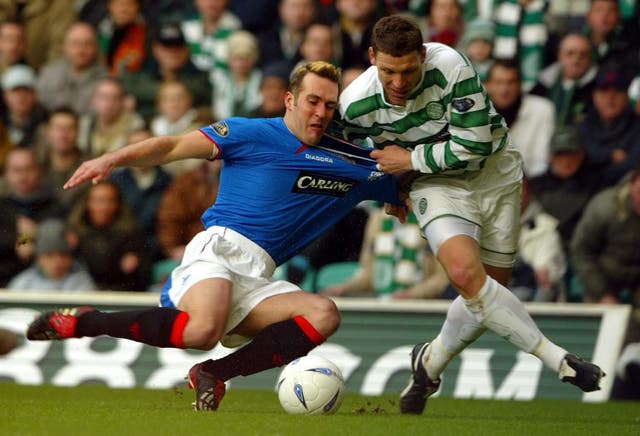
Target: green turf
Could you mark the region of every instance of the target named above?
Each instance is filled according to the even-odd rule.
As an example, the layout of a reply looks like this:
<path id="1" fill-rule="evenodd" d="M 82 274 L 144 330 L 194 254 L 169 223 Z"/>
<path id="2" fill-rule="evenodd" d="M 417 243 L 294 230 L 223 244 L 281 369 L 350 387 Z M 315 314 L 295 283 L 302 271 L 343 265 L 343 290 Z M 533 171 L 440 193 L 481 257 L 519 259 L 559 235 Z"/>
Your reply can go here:
<path id="1" fill-rule="evenodd" d="M 193 412 L 190 405 L 193 393 L 187 389 L 161 390 L 127 389 L 112 389 L 102 386 L 86 386 L 71 388 L 44 386 L 24 386 L 0 382 L 0 435 L 206 435 L 336 435 L 345 436 L 368 435 L 577 435 L 640 435 L 640 402 L 588 404 L 573 401 L 552 400 L 524 402 L 469 400 L 438 398 L 431 400 L 426 414 L 419 416 L 403 416 L 397 411 L 396 396 L 366 397 L 348 394 L 339 412 L 332 416 L 293 416 L 285 414 L 280 407 L 275 393 L 265 391 L 229 390 L 219 411 L 214 413 Z"/>

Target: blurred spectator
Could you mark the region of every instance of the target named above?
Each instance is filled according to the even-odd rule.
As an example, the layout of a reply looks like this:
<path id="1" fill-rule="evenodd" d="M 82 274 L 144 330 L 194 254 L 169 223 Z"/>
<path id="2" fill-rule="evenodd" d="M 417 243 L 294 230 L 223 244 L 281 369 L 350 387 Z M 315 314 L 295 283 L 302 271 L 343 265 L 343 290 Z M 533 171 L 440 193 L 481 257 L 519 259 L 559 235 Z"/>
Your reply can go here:
<path id="1" fill-rule="evenodd" d="M 592 48 L 592 52 L 595 64 L 606 69 L 617 69 L 625 74 L 636 74 L 639 66 L 638 53 L 640 46 L 640 38 L 635 25 L 625 27 L 621 18 L 618 0 L 592 0 L 589 11 L 586 16 L 586 25 L 584 32 L 589 38 Z"/>
<path id="2" fill-rule="evenodd" d="M 406 223 L 402 224 L 393 217 L 387 215 L 382 208 L 372 213 L 367 223 L 359 261 L 359 268 L 356 274 L 346 282 L 321 290 L 321 294 L 331 296 L 357 296 L 403 298 L 439 298 L 445 290 L 449 283 L 446 273 L 435 257 L 428 249 L 426 241 L 421 237 L 419 227 L 415 218 L 410 215 Z"/>
<path id="3" fill-rule="evenodd" d="M 521 220 L 521 228 L 517 255 L 509 287 L 522 301 L 530 301 L 547 302 L 556 301 L 559 297 L 564 295 L 564 277 L 567 267 L 567 263 L 560 235 L 557 229 L 558 220 L 544 211 L 543 207 L 532 195 L 526 177 L 523 182 Z"/>
<path id="4" fill-rule="evenodd" d="M 594 107 L 585 120 L 577 126 L 587 153 L 588 158 L 595 164 L 602 167 L 600 175 L 606 185 L 612 185 L 618 182 L 625 174 L 633 169 L 640 161 L 640 116 L 636 114 L 630 104 L 627 90 L 630 82 L 618 71 L 602 71 L 597 77 L 593 94 Z"/>
<path id="5" fill-rule="evenodd" d="M 153 56 L 149 57 L 141 71 L 134 73 L 124 73 L 121 78 L 127 94 L 135 97 L 137 111 L 148 121 L 158 112 L 156 106 L 159 85 L 164 81 L 177 80 L 185 84 L 189 89 L 196 107 L 202 107 L 211 108 L 212 89 L 208 73 L 198 69 L 191 60 L 189 50 L 179 25 L 172 23 L 167 23 L 158 28 L 151 46 Z"/>
<path id="6" fill-rule="evenodd" d="M 509 126 L 509 135 L 514 145 L 520 152 L 523 158 L 525 175 L 530 178 L 539 175 L 546 171 L 549 161 L 549 143 L 554 130 L 555 116 L 555 110 L 553 105 L 548 99 L 535 95 L 523 94 L 519 67 L 517 62 L 498 60 L 491 68 L 485 85 L 496 110 L 502 115 Z"/>
<path id="7" fill-rule="evenodd" d="M 108 69 L 98 60 L 98 51 L 97 36 L 94 28 L 86 23 L 78 22 L 71 25 L 66 34 L 63 46 L 63 58 L 46 64 L 40 72 L 37 83 L 39 101 L 50 111 L 62 106 L 69 106 L 78 114 L 87 113 L 90 109 L 90 101 L 96 85 L 100 79 L 108 76 Z"/>
<path id="8" fill-rule="evenodd" d="M 19 64 L 11 67 L 3 74 L 2 79 L 3 94 L 7 109 L 3 117 L 7 131 L 9 141 L 18 146 L 33 146 L 39 141 L 42 134 L 41 128 L 47 117 L 45 109 L 39 104 L 35 88 L 36 84 L 36 78 L 35 73 L 31 67 Z"/>
<path id="9" fill-rule="evenodd" d="M 196 17 L 181 21 L 181 27 L 190 50 L 192 62 L 202 71 L 210 72 L 214 68 L 228 68 L 227 39 L 232 32 L 241 28 L 241 22 L 233 13 L 228 10 L 228 0 L 195 0 L 195 5 L 198 12 Z"/>
<path id="10" fill-rule="evenodd" d="M 159 205 L 162 197 L 171 182 L 171 176 L 159 166 L 149 167 L 126 167 L 116 170 L 112 176 L 114 183 L 118 185 L 124 200 L 135 216 L 137 224 L 143 234 L 147 251 L 153 260 L 159 260 L 162 256 L 158 245 L 156 224 Z M 130 133 L 128 143 L 135 143 L 151 137 L 150 131 L 142 130 Z"/>
<path id="11" fill-rule="evenodd" d="M 317 11 L 316 0 L 280 0 L 278 11 L 279 15 L 279 20 L 274 21 L 273 25 L 268 29 L 258 35 L 260 59 L 259 65 L 263 66 L 281 60 L 285 60 L 290 62 L 292 68 L 299 60 L 299 48 L 304 36 L 306 28 L 314 21 Z"/>
<path id="12" fill-rule="evenodd" d="M 572 238 L 571 245 L 571 259 L 580 279 L 584 292 L 584 302 L 605 303 L 631 303 L 636 307 L 640 306 L 640 231 L 640 166 L 636 166 L 629 181 L 607 189 L 596 195 L 588 204 Z"/>
<path id="13" fill-rule="evenodd" d="M 154 26 L 163 24 L 167 22 L 173 22 L 180 21 L 195 14 L 196 10 L 192 0 L 141 0 L 141 11 L 147 23 Z M 89 23 L 98 28 L 99 23 L 109 14 L 108 7 L 109 0 L 82 0 L 78 3 L 82 3 L 78 13 L 80 19 Z"/>
<path id="14" fill-rule="evenodd" d="M 637 114 L 640 114 L 640 73 L 632 81 L 629 87 L 629 96 L 632 107 Z"/>
<path id="15" fill-rule="evenodd" d="M 288 62 L 279 62 L 266 66 L 262 71 L 262 79 L 260 87 L 261 101 L 260 106 L 248 114 L 248 117 L 255 118 L 266 118 L 283 116 L 286 109 L 284 101 L 284 97 L 289 85 L 289 75 L 290 71 Z"/>
<path id="16" fill-rule="evenodd" d="M 10 232 L 15 229 L 17 237 L 16 249 L 18 258 L 24 263 L 32 262 L 35 248 L 33 244 L 37 223 L 47 218 L 62 216 L 63 212 L 54 195 L 51 188 L 43 183 L 42 169 L 39 164 L 34 150 L 20 147 L 12 149 L 8 154 L 6 164 L 4 192 L 2 196 L 4 205 L 13 211 L 8 214 L 14 222 L 5 228 Z"/>
<path id="17" fill-rule="evenodd" d="M 8 153 L 14 146 L 9 140 L 6 128 L 2 119 L 0 119 L 0 176 L 4 175 L 5 166 L 6 158 Z"/>
<path id="18" fill-rule="evenodd" d="M 209 113 L 204 114 L 193 107 L 192 103 L 193 99 L 186 84 L 176 81 L 168 81 L 161 84 L 158 90 L 157 101 L 158 115 L 153 118 L 151 122 L 151 132 L 153 136 L 168 135 L 179 135 L 198 128 L 203 125 L 211 122 L 210 118 L 203 116 Z M 196 159 L 185 159 L 176 161 L 163 165 L 163 169 L 173 176 L 177 175 L 193 168 L 199 165 L 200 160 Z"/>
<path id="19" fill-rule="evenodd" d="M 43 163 L 44 177 L 44 183 L 51 188 L 65 216 L 69 213 L 72 207 L 85 192 L 88 186 L 84 186 L 71 190 L 63 190 L 63 185 L 86 158 L 78 146 L 78 117 L 69 107 L 61 107 L 51 113 L 46 128 L 45 137 L 46 141 L 44 147 L 39 152 L 39 160 Z"/>
<path id="20" fill-rule="evenodd" d="M 141 232 L 137 226 L 134 217 L 122 199 L 120 189 L 112 182 L 101 182 L 90 187 L 85 201 L 78 203 L 71 213 L 69 220 L 69 229 L 77 239 L 77 248 L 80 258 L 84 260 L 97 287 L 101 290 L 130 291 L 145 291 L 149 282 L 150 268 L 150 258 L 145 250 Z"/>
<path id="21" fill-rule="evenodd" d="M 548 32 L 545 21 L 545 13 L 547 2 L 542 0 L 500 0 L 495 8 L 494 17 L 496 24 L 496 33 L 493 54 L 496 59 L 514 59 L 519 60 L 524 90 L 528 91 L 535 85 L 539 73 L 545 64 L 545 47 L 548 37 Z"/>
<path id="22" fill-rule="evenodd" d="M 98 23 L 98 38 L 100 51 L 104 57 L 110 72 L 113 76 L 117 76 L 125 72 L 136 72 L 140 70 L 147 55 L 148 47 L 148 26 L 141 12 L 141 0 L 109 0 L 108 7 L 109 14 Z"/>
<path id="23" fill-rule="evenodd" d="M 341 80 L 341 89 L 343 90 L 356 78 L 367 69 L 363 67 L 351 67 L 342 71 Z"/>
<path id="24" fill-rule="evenodd" d="M 76 19 L 76 12 L 74 7 L 66 0 L 0 0 L 0 21 L 15 20 L 24 23 L 26 39 L 26 63 L 37 70 L 45 63 L 59 58 L 63 39 L 68 28 Z"/>
<path id="25" fill-rule="evenodd" d="M 565 253 L 569 253 L 569 244 L 574 230 L 588 201 L 601 187 L 601 177 L 598 168 L 589 163 L 581 140 L 575 127 L 571 126 L 564 126 L 556 129 L 550 143 L 550 163 L 547 172 L 530 180 L 529 185 L 535 197 L 542 205 L 545 211 L 558 220 L 558 230 L 561 236 Z"/>
<path id="26" fill-rule="evenodd" d="M 82 151 L 91 157 L 96 157 L 119 148 L 127 144 L 127 137 L 131 131 L 139 130 L 144 127 L 144 121 L 140 115 L 126 108 L 124 88 L 119 80 L 112 78 L 101 79 L 97 85 L 91 101 L 92 112 L 80 116 L 78 145 Z"/>
<path id="27" fill-rule="evenodd" d="M 46 219 L 38 227 L 35 243 L 36 256 L 34 264 L 14 277 L 7 286 L 9 290 L 22 292 L 27 291 L 90 291 L 95 289 L 95 285 L 88 272 L 84 266 L 74 259 L 72 249 L 67 239 L 65 222 L 59 219 Z"/>
<path id="28" fill-rule="evenodd" d="M 574 33 L 566 35 L 561 41 L 558 51 L 558 61 L 546 68 L 539 74 L 537 85 L 531 90 L 532 94 L 549 98 L 555 105 L 557 117 L 556 125 L 576 124 L 585 118 L 592 105 L 592 90 L 597 71 L 597 67 L 592 62 L 590 45 L 588 39 L 583 35 Z"/>
<path id="29" fill-rule="evenodd" d="M 242 24 L 242 28 L 255 34 L 259 34 L 269 28 L 273 22 L 278 21 L 278 5 L 281 0 L 233 0 L 229 5 L 229 10 L 238 17 Z"/>
<path id="30" fill-rule="evenodd" d="M 337 37 L 336 57 L 340 66 L 344 69 L 355 67 L 360 67 L 367 68 L 370 64 L 368 51 L 370 44 L 373 27 L 376 21 L 379 17 L 377 13 L 377 5 L 375 0 L 336 0 L 336 9 L 339 15 L 334 26 Z"/>
<path id="31" fill-rule="evenodd" d="M 222 164 L 220 160 L 210 161 L 205 160 L 197 167 L 175 178 L 165 192 L 160 203 L 157 219 L 157 235 L 160 246 L 165 256 L 178 262 L 182 259 L 186 244 L 199 232 L 203 230 L 203 225 L 201 221 L 201 215 L 217 198 L 219 179 Z"/>
<path id="32" fill-rule="evenodd" d="M 459 48 L 469 59 L 478 73 L 480 80 L 484 82 L 488 75 L 489 70 L 494 61 L 492 54 L 495 35 L 494 23 L 489 20 L 480 18 L 476 18 L 465 25 L 464 32 L 460 41 Z"/>
<path id="33" fill-rule="evenodd" d="M 229 70 L 217 68 L 212 71 L 212 81 L 215 85 L 213 90 L 212 111 L 215 119 L 222 119 L 234 116 L 244 116 L 260 106 L 260 87 L 262 75 L 257 66 L 259 55 L 259 48 L 257 38 L 248 31 L 239 30 L 234 32 L 228 39 Z"/>
<path id="34" fill-rule="evenodd" d="M 328 24 L 318 22 L 314 22 L 306 29 L 299 50 L 301 58 L 300 62 L 324 61 L 336 64 L 336 47 L 334 35 L 332 27 Z"/>
<path id="35" fill-rule="evenodd" d="M 24 25 L 20 21 L 7 20 L 5 21 L 0 21 L 0 76 L 10 67 L 17 64 L 26 64 L 25 56 L 26 52 L 26 41 Z"/>
<path id="36" fill-rule="evenodd" d="M 28 266 L 31 259 L 31 253 L 35 250 L 32 239 L 36 228 L 31 228 L 28 234 L 22 234 L 23 228 L 19 228 L 20 219 L 12 202 L 9 198 L 0 196 L 0 232 L 0 288 L 5 288 L 10 279 Z M 30 252 L 27 257 L 24 257 L 24 253 L 21 247 L 23 244 L 27 244 Z"/>
<path id="37" fill-rule="evenodd" d="M 418 24 L 422 32 L 423 36 L 425 42 L 437 42 L 456 47 L 464 29 L 464 22 L 462 16 L 463 11 L 460 1 L 456 0 L 432 0 L 427 3 L 427 12 L 425 18 L 418 19 Z"/>

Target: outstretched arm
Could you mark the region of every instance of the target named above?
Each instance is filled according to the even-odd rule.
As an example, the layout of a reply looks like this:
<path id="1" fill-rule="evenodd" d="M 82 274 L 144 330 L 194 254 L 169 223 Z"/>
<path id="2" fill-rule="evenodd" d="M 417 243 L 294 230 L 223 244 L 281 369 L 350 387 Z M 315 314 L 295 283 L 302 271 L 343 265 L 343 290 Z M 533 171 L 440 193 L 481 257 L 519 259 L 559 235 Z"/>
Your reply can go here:
<path id="1" fill-rule="evenodd" d="M 125 146 L 113 152 L 107 153 L 97 158 L 85 162 L 81 165 L 64 185 L 65 189 L 72 188 L 86 181 L 90 180 L 95 184 L 108 178 L 115 167 L 128 166 L 148 166 L 162 164 L 177 160 L 189 158 L 206 158 L 211 159 L 217 156 L 218 149 L 212 141 L 207 138 L 199 131 L 193 131 L 180 136 L 162 136 L 150 138 L 141 142 Z"/>

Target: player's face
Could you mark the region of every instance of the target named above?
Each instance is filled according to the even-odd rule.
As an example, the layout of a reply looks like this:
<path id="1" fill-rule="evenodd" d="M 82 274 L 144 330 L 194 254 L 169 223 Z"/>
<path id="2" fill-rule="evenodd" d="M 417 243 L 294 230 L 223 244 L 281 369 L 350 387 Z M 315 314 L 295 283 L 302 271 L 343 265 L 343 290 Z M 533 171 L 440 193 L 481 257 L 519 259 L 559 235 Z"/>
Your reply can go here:
<path id="1" fill-rule="evenodd" d="M 314 145 L 318 143 L 332 118 L 338 103 L 338 84 L 309 72 L 302 81 L 301 87 L 297 97 L 290 92 L 286 92 L 285 99 L 286 110 L 285 122 L 294 135 L 304 143 L 310 145 Z"/>
<path id="2" fill-rule="evenodd" d="M 369 53 L 370 62 L 377 67 L 378 73 L 378 77 L 384 89 L 385 98 L 389 104 L 401 106 L 405 105 L 408 98 L 411 92 L 418 84 L 422 79 L 422 65 L 425 59 L 425 52 L 414 52 L 398 57 L 393 56 L 379 51 L 376 54 L 371 47 Z"/>

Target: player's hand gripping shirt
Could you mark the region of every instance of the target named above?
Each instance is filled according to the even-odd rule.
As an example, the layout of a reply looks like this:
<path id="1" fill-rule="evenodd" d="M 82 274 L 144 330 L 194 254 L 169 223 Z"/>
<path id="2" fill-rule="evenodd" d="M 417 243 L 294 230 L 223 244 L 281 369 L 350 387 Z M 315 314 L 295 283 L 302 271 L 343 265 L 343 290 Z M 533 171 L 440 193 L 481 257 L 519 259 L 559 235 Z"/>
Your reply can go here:
<path id="1" fill-rule="evenodd" d="M 394 144 L 412 150 L 412 161 L 414 169 L 424 173 L 449 173 L 453 170 L 478 170 L 486 157 L 502 149 L 507 143 L 507 127 L 501 115 L 496 112 L 474 69 L 465 57 L 451 47 L 437 43 L 426 43 L 426 59 L 422 66 L 423 78 L 411 94 L 405 106 L 394 106 L 386 102 L 382 85 L 378 78 L 376 66 L 370 67 L 341 93 L 339 109 L 345 125 L 345 134 L 348 139 L 355 140 L 370 137 L 379 149 Z"/>
<path id="2" fill-rule="evenodd" d="M 379 171 L 373 166 L 356 165 L 328 151 L 304 144 L 289 131 L 282 118 L 257 119 L 231 118 L 200 129 L 219 149 L 217 157 L 224 160 L 216 203 L 203 214 L 202 219 L 205 229 L 215 225 L 229 227 L 250 239 L 269 253 L 277 265 L 282 264 L 319 236 L 361 201 L 366 200 L 399 203 L 395 180 Z"/>

